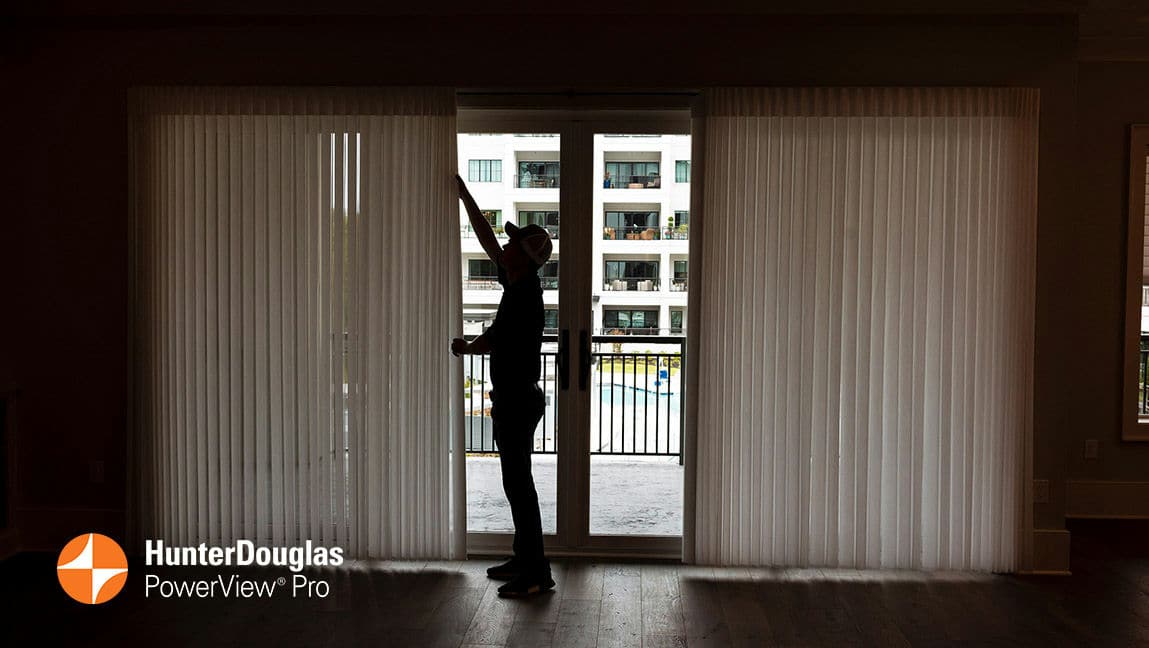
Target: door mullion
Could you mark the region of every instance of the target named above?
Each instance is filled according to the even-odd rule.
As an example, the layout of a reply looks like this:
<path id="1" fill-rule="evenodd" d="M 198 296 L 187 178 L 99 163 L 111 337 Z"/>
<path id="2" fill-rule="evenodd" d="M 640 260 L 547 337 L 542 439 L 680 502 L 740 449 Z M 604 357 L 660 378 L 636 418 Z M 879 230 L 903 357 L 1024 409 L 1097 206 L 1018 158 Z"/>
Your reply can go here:
<path id="1" fill-rule="evenodd" d="M 591 223 L 593 190 L 593 133 L 585 122 L 569 121 L 563 125 L 561 154 L 560 223 L 560 329 L 569 330 L 571 343 L 568 349 L 572 378 L 569 389 L 563 392 L 560 401 L 560 433 L 558 463 L 558 533 L 568 547 L 582 547 L 587 544 L 589 529 L 589 438 L 589 392 L 580 389 L 577 378 L 578 340 L 583 329 L 589 332 L 591 324 L 591 270 L 592 256 Z"/>

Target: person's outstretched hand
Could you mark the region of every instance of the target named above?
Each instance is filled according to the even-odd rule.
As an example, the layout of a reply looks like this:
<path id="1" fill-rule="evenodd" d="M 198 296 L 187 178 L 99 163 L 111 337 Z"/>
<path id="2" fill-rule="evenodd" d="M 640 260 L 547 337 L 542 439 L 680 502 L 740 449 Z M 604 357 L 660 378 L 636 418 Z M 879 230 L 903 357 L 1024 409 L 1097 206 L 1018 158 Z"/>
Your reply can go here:
<path id="1" fill-rule="evenodd" d="M 467 342 L 462 338 L 453 338 L 451 345 L 451 353 L 457 357 L 466 352 Z"/>

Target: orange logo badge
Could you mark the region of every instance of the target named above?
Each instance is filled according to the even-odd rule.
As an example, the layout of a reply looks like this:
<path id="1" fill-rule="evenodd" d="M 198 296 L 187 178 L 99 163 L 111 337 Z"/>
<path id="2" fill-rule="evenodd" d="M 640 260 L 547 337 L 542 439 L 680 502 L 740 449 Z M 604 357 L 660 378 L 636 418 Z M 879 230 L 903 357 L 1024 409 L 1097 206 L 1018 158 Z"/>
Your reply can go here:
<path id="1" fill-rule="evenodd" d="M 98 604 L 106 602 L 118 594 L 126 581 L 128 566 L 126 557 L 120 546 L 109 537 L 95 532 L 78 536 L 66 544 L 59 554 L 57 565 L 58 579 L 64 591 L 75 600 L 87 604 Z"/>

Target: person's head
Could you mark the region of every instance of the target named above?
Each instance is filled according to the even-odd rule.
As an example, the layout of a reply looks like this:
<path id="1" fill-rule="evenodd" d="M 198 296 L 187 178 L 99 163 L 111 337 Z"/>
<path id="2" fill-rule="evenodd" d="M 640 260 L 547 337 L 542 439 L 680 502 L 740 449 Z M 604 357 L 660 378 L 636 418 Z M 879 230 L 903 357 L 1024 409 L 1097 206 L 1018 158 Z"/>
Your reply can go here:
<path id="1" fill-rule="evenodd" d="M 545 229 L 535 224 L 529 224 L 521 228 L 508 221 L 504 229 L 509 237 L 508 242 L 503 246 L 504 254 L 503 260 L 506 267 L 513 271 L 526 271 L 535 272 L 544 265 L 550 256 L 553 246 L 549 236 Z"/>

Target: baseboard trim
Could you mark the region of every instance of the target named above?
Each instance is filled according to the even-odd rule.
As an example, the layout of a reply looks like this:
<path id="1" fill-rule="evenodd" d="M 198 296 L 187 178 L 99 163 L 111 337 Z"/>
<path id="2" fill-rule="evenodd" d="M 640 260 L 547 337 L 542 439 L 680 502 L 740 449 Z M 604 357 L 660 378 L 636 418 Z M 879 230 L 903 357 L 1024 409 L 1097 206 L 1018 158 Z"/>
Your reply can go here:
<path id="1" fill-rule="evenodd" d="M 1066 505 L 1066 518 L 1113 519 L 1149 519 L 1149 481 L 1069 480 L 1067 484 Z"/>

